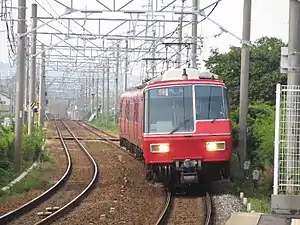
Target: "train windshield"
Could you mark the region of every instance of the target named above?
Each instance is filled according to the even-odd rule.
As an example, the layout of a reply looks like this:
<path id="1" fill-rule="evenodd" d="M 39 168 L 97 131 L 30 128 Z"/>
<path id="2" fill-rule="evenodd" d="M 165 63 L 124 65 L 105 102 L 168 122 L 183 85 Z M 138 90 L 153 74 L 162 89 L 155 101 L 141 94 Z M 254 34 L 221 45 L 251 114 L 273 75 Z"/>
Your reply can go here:
<path id="1" fill-rule="evenodd" d="M 187 86 L 175 86 L 159 88 L 151 89 L 145 93 L 145 126 L 144 124 L 145 133 L 169 133 L 176 129 L 176 132 L 192 132 L 194 129 L 193 104 L 193 96 L 192 85 Z"/>
<path id="2" fill-rule="evenodd" d="M 145 93 L 145 116 L 144 133 L 164 133 L 185 132 L 194 132 L 194 120 L 209 120 L 228 119 L 229 117 L 228 96 L 227 89 L 221 86 L 193 85 L 187 86 L 175 86 L 151 89 Z M 193 100 L 195 100 L 195 104 L 194 106 Z M 194 89 L 194 97 L 193 94 L 193 87 Z M 194 114 L 194 108 L 195 110 L 195 117 Z"/>
<path id="3" fill-rule="evenodd" d="M 221 119 L 228 119 L 229 115 L 228 110 L 228 96 L 227 89 L 223 87 L 219 86 L 204 86 L 196 85 L 195 88 L 196 120 L 200 120 Z"/>

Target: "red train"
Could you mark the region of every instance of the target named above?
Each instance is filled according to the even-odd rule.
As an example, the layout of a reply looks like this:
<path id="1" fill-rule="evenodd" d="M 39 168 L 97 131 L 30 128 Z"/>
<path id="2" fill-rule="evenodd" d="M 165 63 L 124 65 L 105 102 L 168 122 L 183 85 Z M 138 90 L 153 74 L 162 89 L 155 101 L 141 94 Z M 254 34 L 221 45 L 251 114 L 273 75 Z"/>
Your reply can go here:
<path id="1" fill-rule="evenodd" d="M 219 80 L 217 75 L 207 72 L 201 72 L 195 69 L 188 68 L 184 69 L 170 69 L 162 75 L 123 93 L 120 98 L 120 111 L 119 115 L 120 135 L 120 145 L 143 157 L 146 168 L 146 176 L 147 180 L 154 179 L 160 182 L 170 182 L 180 184 L 200 183 L 202 178 L 216 180 L 229 177 L 230 169 L 230 160 L 232 152 L 232 126 L 229 116 L 229 105 L 227 88 L 223 82 Z"/>

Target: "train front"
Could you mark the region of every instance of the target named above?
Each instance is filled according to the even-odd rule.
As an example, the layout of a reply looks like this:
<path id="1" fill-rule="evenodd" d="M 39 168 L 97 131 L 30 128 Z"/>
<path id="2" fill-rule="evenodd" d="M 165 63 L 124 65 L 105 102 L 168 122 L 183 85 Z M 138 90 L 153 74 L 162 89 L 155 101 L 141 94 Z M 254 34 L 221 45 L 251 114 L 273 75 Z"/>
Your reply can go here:
<path id="1" fill-rule="evenodd" d="M 217 180 L 229 177 L 229 162 L 232 150 L 232 126 L 229 118 L 228 95 L 226 87 L 222 82 L 214 80 L 188 80 L 177 82 L 163 82 L 148 88 L 145 92 L 145 108 L 143 145 L 145 162 L 147 167 L 147 175 L 149 179 L 156 178 L 157 181 L 169 182 L 171 180 L 178 184 L 184 184 L 199 183 L 204 178 L 208 178 L 212 180 Z"/>

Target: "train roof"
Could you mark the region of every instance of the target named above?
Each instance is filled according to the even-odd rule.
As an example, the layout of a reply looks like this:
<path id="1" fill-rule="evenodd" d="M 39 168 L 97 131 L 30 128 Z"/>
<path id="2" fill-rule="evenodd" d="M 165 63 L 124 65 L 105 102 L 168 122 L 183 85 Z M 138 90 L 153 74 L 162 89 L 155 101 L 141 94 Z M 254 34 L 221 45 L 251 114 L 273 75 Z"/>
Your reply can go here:
<path id="1" fill-rule="evenodd" d="M 207 71 L 201 72 L 199 70 L 192 68 L 173 68 L 166 71 L 161 75 L 148 81 L 147 84 L 160 81 L 178 80 L 203 79 L 218 79 L 218 75 L 212 73 Z"/>
<path id="2" fill-rule="evenodd" d="M 220 77 L 218 75 L 207 71 L 200 72 L 199 70 L 192 68 L 173 68 L 166 71 L 162 74 L 143 83 L 127 90 L 127 91 L 131 91 L 144 88 L 148 85 L 155 84 L 157 84 L 161 82 L 174 81 L 178 81 L 199 80 L 216 80 Z"/>

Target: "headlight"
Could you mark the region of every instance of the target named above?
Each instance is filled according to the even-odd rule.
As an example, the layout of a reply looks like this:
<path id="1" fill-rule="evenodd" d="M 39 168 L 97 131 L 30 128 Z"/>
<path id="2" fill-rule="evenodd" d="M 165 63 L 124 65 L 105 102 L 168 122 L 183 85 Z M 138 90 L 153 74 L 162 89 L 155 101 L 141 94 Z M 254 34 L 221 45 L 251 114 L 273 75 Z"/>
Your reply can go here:
<path id="1" fill-rule="evenodd" d="M 169 144 L 165 143 L 166 144 L 150 144 L 150 151 L 153 153 L 158 153 L 169 152 Z"/>
<path id="2" fill-rule="evenodd" d="M 223 142 L 206 142 L 206 150 L 209 151 L 216 151 L 225 150 L 225 141 L 221 141 Z"/>

